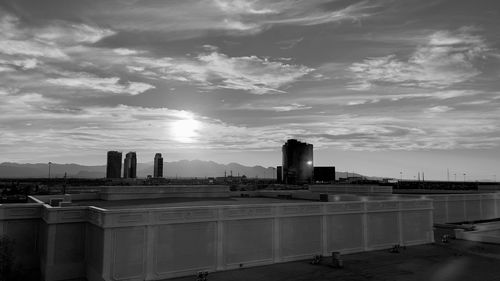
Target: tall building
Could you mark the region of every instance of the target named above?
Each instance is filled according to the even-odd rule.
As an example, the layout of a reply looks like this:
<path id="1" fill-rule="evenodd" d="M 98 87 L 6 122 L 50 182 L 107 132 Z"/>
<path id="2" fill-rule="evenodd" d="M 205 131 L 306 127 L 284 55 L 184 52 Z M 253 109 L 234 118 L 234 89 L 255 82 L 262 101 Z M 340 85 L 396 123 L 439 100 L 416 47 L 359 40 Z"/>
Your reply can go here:
<path id="1" fill-rule="evenodd" d="M 314 167 L 314 181 L 317 182 L 321 182 L 325 183 L 334 182 L 335 180 L 335 167 L 333 166 L 324 166 L 320 167 Z"/>
<path id="2" fill-rule="evenodd" d="M 108 151 L 107 154 L 106 178 L 121 178 L 121 169 L 122 153 L 117 151 Z"/>
<path id="3" fill-rule="evenodd" d="M 161 153 L 157 153 L 155 154 L 154 163 L 154 167 L 153 176 L 156 178 L 162 178 L 163 176 L 163 160 L 162 155 Z"/>
<path id="4" fill-rule="evenodd" d="M 277 166 L 277 173 L 276 177 L 277 183 L 282 183 L 283 179 L 282 172 L 282 166 Z"/>
<path id="5" fill-rule="evenodd" d="M 137 166 L 137 162 L 136 153 L 134 152 L 129 152 L 128 154 L 127 152 L 125 159 L 124 158 L 123 177 L 126 178 L 136 178 Z"/>
<path id="6" fill-rule="evenodd" d="M 313 145 L 301 142 L 294 139 L 290 139 L 282 146 L 282 171 L 283 183 L 288 184 L 298 184 L 311 183 L 313 179 L 313 173 L 314 169 L 313 160 Z"/>

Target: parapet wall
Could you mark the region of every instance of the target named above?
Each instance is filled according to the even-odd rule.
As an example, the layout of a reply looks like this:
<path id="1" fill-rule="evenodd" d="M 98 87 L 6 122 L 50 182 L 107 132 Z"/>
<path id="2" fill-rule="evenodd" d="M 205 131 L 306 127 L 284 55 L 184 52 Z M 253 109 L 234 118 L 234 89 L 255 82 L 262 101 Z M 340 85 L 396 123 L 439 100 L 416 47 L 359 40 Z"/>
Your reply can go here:
<path id="1" fill-rule="evenodd" d="M 370 195 L 379 194 L 392 194 L 393 190 L 392 186 L 367 185 L 361 184 L 330 184 L 328 185 L 310 185 L 309 188 L 310 191 L 316 193 L 324 193 L 347 194 L 372 194 Z"/>
<path id="2" fill-rule="evenodd" d="M 429 243 L 433 241 L 432 220 L 432 201 L 423 199 L 411 200 L 359 202 L 262 204 L 253 205 L 165 208 L 128 211 L 89 209 L 90 231 L 92 237 L 99 237 L 103 240 L 93 241 L 98 245 L 104 245 L 102 264 L 87 264 L 88 276 L 89 280 L 156 280 L 192 274 L 200 270 L 214 271 L 261 265 L 308 258 L 318 254 L 328 255 L 332 251 L 348 253 L 388 248 L 395 244 L 410 245 Z M 88 245 L 88 249 L 99 249 L 100 246 Z"/>
<path id="3" fill-rule="evenodd" d="M 317 254 L 328 255 L 332 250 L 348 253 L 388 248 L 395 244 L 412 245 L 432 242 L 432 201 L 423 199 L 405 200 L 292 203 L 163 208 L 119 210 L 106 210 L 93 207 L 52 207 L 38 203 L 21 206 L 0 206 L 0 217 L 1 231 L 15 238 L 22 237 L 23 242 L 33 246 L 30 250 L 19 254 L 33 261 L 39 260 L 43 279 L 47 281 L 83 278 L 90 280 L 156 280 L 193 274 L 200 270 L 214 271 L 267 264 L 309 258 Z"/>
<path id="4" fill-rule="evenodd" d="M 488 220 L 498 218 L 500 218 L 500 193 L 486 193 L 482 194 L 465 194 L 443 195 L 427 195 L 428 198 L 433 199 L 434 203 L 434 210 L 433 215 L 435 223 L 449 223 L 473 221 Z"/>
<path id="5" fill-rule="evenodd" d="M 161 186 L 104 186 L 100 187 L 99 195 L 101 200 L 107 200 L 111 201 L 116 200 L 141 199 L 183 197 L 194 197 L 199 198 L 230 197 L 230 193 L 229 186 L 225 185 L 165 185 Z"/>

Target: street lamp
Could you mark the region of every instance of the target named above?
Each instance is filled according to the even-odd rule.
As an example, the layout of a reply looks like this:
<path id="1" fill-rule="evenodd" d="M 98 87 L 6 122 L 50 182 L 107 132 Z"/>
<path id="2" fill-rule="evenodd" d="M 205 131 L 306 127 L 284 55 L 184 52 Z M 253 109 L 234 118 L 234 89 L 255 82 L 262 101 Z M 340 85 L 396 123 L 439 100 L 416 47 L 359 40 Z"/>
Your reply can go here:
<path id="1" fill-rule="evenodd" d="M 465 183 L 466 179 L 466 173 L 463 173 L 464 181 Z"/>
<path id="2" fill-rule="evenodd" d="M 51 164 L 53 163 L 49 161 L 48 164 L 48 177 L 50 180 L 51 176 Z"/>

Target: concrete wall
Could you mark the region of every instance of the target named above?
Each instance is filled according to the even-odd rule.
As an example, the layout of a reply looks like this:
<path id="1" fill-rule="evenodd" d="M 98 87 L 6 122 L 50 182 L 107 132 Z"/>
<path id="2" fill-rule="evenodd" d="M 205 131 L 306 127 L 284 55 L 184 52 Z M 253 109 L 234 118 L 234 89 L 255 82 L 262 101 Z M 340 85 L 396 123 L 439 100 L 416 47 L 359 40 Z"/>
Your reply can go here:
<path id="1" fill-rule="evenodd" d="M 348 194 L 360 194 L 358 193 L 365 194 L 392 194 L 393 191 L 392 186 L 367 185 L 355 184 L 330 184 L 328 185 L 310 185 L 309 188 L 310 191 L 316 193 L 334 193 L 339 194 L 343 193 Z"/>
<path id="2" fill-rule="evenodd" d="M 202 207 L 165 208 L 142 210 L 100 210 L 91 208 L 89 218 L 92 225 L 91 230 L 94 237 L 87 247 L 99 249 L 103 247 L 102 263 L 87 264 L 88 280 L 155 280 L 193 274 L 199 270 L 215 271 L 309 258 L 317 254 L 329 255 L 332 250 L 348 253 L 388 248 L 395 244 L 410 245 L 429 243 L 433 241 L 432 222 L 432 200 L 412 199 L 410 200 L 361 202 L 303 203 Z"/>
<path id="3" fill-rule="evenodd" d="M 45 280 L 58 280 L 73 279 L 85 277 L 85 260 L 87 217 L 87 207 L 52 207 L 44 205 L 41 216 L 42 220 L 41 237 L 40 243 L 45 244 L 44 249 L 40 254 L 40 260 L 42 276 Z"/>
<path id="4" fill-rule="evenodd" d="M 6 234 L 22 242 L 16 250 L 16 255 L 27 265 L 40 268 L 44 281 L 86 278 L 90 281 L 105 280 L 155 280 L 193 274 L 199 270 L 216 271 L 309 258 L 317 254 L 329 255 L 333 251 L 348 253 L 388 248 L 395 244 L 410 245 L 429 243 L 433 241 L 432 226 L 432 201 L 425 199 L 400 199 L 367 201 L 288 203 L 197 207 L 188 207 L 117 210 L 106 210 L 94 207 L 52 207 L 38 203 L 0 205 L 0 234 Z"/>
<path id="5" fill-rule="evenodd" d="M 229 186 L 225 185 L 166 185 L 162 186 L 106 186 L 100 187 L 99 197 L 103 200 L 118 200 L 141 199 L 163 198 L 176 197 L 195 197 L 200 198 L 219 197 L 229 197 L 230 195 Z"/>
<path id="6" fill-rule="evenodd" d="M 41 244 L 39 239 L 41 208 L 41 204 L 35 203 L 28 203 L 26 204 L 0 204 L 0 235 L 5 235 L 14 241 L 14 253 L 15 263 L 21 266 L 22 270 L 39 270 L 39 254 Z"/>
<path id="7" fill-rule="evenodd" d="M 500 193 L 486 193 L 484 194 L 437 195 L 427 195 L 427 197 L 434 200 L 434 210 L 433 214 L 435 223 L 447 223 L 486 220 L 492 219 L 500 217 Z"/>

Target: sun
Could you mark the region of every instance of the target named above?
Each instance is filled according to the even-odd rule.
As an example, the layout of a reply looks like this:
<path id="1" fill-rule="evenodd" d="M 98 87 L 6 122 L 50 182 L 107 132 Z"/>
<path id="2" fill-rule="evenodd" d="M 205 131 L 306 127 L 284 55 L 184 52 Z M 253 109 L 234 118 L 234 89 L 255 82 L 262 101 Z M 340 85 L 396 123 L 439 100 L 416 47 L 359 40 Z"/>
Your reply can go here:
<path id="1" fill-rule="evenodd" d="M 192 143 L 197 141 L 197 137 L 199 136 L 198 131 L 201 125 L 201 122 L 192 118 L 180 120 L 173 122 L 171 129 L 171 134 L 174 140 L 184 143 Z"/>

